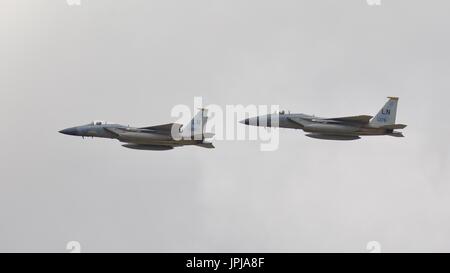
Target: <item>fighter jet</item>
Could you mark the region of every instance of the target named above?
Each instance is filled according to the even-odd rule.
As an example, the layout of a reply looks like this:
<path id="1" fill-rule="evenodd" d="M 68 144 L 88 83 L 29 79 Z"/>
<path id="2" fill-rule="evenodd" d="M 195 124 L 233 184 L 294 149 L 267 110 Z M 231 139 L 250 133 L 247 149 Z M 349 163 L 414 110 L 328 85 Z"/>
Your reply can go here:
<path id="1" fill-rule="evenodd" d="M 122 146 L 130 149 L 145 150 L 170 150 L 175 147 L 187 145 L 193 145 L 208 148 L 214 148 L 213 144 L 207 140 L 215 135 L 211 133 L 205 133 L 204 131 L 207 120 L 207 109 L 201 109 L 188 124 L 184 125 L 176 123 L 172 123 L 145 127 L 133 127 L 101 121 L 95 121 L 85 125 L 69 128 L 59 131 L 62 134 L 85 137 L 94 137 L 116 139 L 124 143 Z"/>
<path id="2" fill-rule="evenodd" d="M 268 127 L 278 127 L 283 128 L 300 129 L 307 133 L 306 136 L 311 138 L 331 140 L 355 140 L 360 139 L 360 136 L 383 135 L 387 135 L 395 137 L 403 137 L 402 133 L 394 130 L 405 128 L 407 125 L 395 123 L 398 100 L 398 97 L 388 97 L 388 100 L 375 117 L 368 115 L 349 116 L 345 117 L 327 118 L 318 117 L 299 113 L 297 114 L 286 113 L 282 111 L 278 113 L 254 117 L 239 121 L 243 124 Z"/>

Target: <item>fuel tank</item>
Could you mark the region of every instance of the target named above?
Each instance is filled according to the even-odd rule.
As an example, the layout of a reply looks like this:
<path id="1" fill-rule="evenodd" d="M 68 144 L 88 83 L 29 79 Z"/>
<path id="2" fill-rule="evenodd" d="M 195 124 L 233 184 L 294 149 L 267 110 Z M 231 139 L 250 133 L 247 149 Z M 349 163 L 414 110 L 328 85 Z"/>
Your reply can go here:
<path id="1" fill-rule="evenodd" d="M 145 132 L 146 133 L 140 132 L 125 132 L 127 133 L 122 133 L 116 138 L 122 142 L 126 142 L 142 144 L 151 144 L 152 142 L 159 141 L 171 141 L 173 140 L 171 136 L 166 134 L 151 133 Z"/>
<path id="2" fill-rule="evenodd" d="M 130 144 L 124 144 L 123 147 L 131 149 L 142 150 L 150 150 L 157 151 L 170 150 L 174 148 L 170 146 L 158 145 L 148 145 Z"/>
<path id="3" fill-rule="evenodd" d="M 304 126 L 303 130 L 306 132 L 328 133 L 334 133 L 338 134 L 347 133 L 355 133 L 357 132 L 359 128 L 357 127 L 345 125 L 335 124 L 319 124 L 315 123 L 313 124 L 309 124 L 305 126 Z"/>
<path id="4" fill-rule="evenodd" d="M 319 139 L 332 140 L 353 140 L 360 139 L 360 137 L 358 136 L 354 136 L 338 135 L 324 134 L 313 133 L 309 134 L 306 134 L 307 137 Z"/>

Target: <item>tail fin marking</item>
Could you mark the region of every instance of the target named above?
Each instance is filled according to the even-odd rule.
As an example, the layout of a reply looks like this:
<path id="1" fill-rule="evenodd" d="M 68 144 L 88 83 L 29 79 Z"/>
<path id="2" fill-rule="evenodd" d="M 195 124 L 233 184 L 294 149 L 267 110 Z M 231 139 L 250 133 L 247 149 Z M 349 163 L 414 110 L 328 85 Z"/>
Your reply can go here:
<path id="1" fill-rule="evenodd" d="M 389 99 L 385 104 L 379 111 L 376 116 L 371 119 L 370 124 L 374 126 L 378 127 L 395 124 L 396 114 L 398 101 L 398 97 L 388 97 Z"/>

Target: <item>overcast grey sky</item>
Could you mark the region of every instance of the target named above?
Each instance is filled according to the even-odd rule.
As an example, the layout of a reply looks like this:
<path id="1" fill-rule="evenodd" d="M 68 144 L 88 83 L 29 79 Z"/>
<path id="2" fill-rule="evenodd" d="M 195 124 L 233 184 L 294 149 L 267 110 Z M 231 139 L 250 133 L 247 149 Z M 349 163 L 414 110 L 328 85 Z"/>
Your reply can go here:
<path id="1" fill-rule="evenodd" d="M 78 240 L 84 252 L 109 251 L 342 251 L 365 252 L 367 241 L 380 241 L 383 251 L 450 251 L 449 91 L 450 57 L 449 1 L 381 0 L 381 6 L 368 6 L 365 0 L 332 1 L 202 0 L 119 1 L 81 0 L 81 6 L 68 6 L 65 0 L 2 0 L 0 5 L 0 116 L 2 149 L 0 155 L 0 251 L 49 251 L 64 252 L 67 241 Z M 187 147 L 165 152 L 134 151 L 123 148 L 114 140 L 74 138 L 58 134 L 57 130 L 99 119 L 141 126 L 171 122 L 170 111 L 175 104 L 192 105 L 194 96 L 203 96 L 205 104 L 279 104 L 282 109 L 325 116 L 376 114 L 389 96 L 400 96 L 396 122 L 408 124 L 404 138 L 370 137 L 351 142 L 322 141 L 305 137 L 300 130 L 280 130 L 280 148 L 274 152 L 260 152 L 258 141 L 218 141 L 215 150 Z"/>

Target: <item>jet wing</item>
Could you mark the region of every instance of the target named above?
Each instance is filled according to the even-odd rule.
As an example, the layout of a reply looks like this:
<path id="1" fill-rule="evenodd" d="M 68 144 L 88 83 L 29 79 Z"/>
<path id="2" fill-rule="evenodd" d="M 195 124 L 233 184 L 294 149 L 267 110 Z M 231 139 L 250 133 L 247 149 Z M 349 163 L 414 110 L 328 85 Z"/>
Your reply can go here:
<path id="1" fill-rule="evenodd" d="M 122 130 L 118 128 L 108 127 L 104 127 L 103 129 L 117 136 L 119 136 L 122 132 L 123 134 L 123 130 Z"/>
<path id="2" fill-rule="evenodd" d="M 362 123 L 369 123 L 370 119 L 374 116 L 366 115 L 360 115 L 356 116 L 341 117 L 333 118 L 328 118 L 324 120 L 332 120 L 345 122 Z"/>
<path id="3" fill-rule="evenodd" d="M 292 123 L 293 122 L 298 125 L 302 128 L 311 123 L 312 122 L 306 121 L 308 120 L 303 119 L 300 117 L 288 117 L 288 121 L 289 119 Z"/>
<path id="4" fill-rule="evenodd" d="M 179 131 L 182 126 L 183 126 L 182 124 L 174 123 L 168 123 L 170 124 L 165 124 L 153 126 L 143 127 L 139 128 L 139 129 L 143 129 L 159 131 L 163 131 L 168 132 L 172 131 L 172 127 L 175 131 Z"/>
<path id="5" fill-rule="evenodd" d="M 403 129 L 408 126 L 404 124 L 392 124 L 390 125 L 385 125 L 380 127 L 380 128 L 387 129 Z"/>

